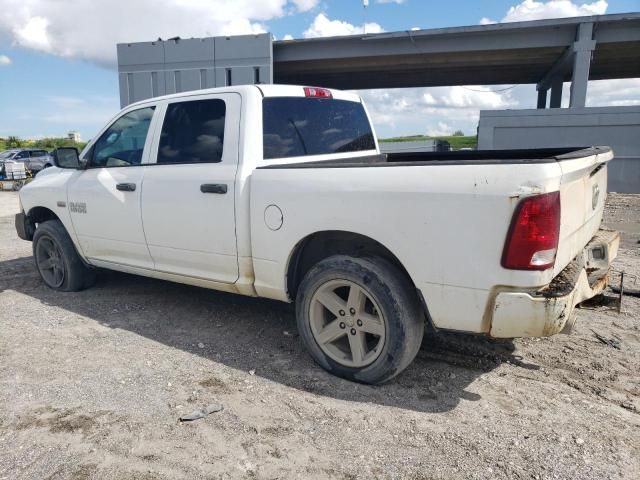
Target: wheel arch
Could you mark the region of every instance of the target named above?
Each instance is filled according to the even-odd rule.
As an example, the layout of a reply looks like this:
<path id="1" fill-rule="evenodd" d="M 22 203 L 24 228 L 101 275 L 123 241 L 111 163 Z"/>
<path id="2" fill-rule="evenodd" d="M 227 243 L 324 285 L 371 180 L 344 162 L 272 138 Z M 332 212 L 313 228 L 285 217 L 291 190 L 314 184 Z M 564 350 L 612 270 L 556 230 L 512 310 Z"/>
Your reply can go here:
<path id="1" fill-rule="evenodd" d="M 368 256 L 375 256 L 384 258 L 396 266 L 406 277 L 415 288 L 414 283 L 406 268 L 394 253 L 380 242 L 362 234 L 341 230 L 319 231 L 309 234 L 298 242 L 292 251 L 287 264 L 285 284 L 288 298 L 295 301 L 298 288 L 304 276 L 313 265 L 330 256 L 341 254 L 359 257 Z"/>
<path id="2" fill-rule="evenodd" d="M 53 211 L 46 207 L 42 206 L 35 206 L 30 209 L 27 213 L 28 218 L 35 224 L 44 222 L 50 220 L 62 220 Z"/>

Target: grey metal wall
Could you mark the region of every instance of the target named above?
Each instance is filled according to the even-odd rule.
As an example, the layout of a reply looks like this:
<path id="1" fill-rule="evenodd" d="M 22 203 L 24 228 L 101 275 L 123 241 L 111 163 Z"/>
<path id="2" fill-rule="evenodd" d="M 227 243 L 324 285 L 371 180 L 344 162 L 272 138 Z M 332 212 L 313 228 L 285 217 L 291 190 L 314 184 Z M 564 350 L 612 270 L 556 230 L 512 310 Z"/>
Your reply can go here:
<path id="1" fill-rule="evenodd" d="M 440 140 L 429 140 L 425 141 L 417 141 L 395 142 L 380 142 L 379 145 L 381 153 L 407 153 L 430 152 L 437 152 L 448 151 L 450 150 L 450 146 L 448 142 Z"/>
<path id="2" fill-rule="evenodd" d="M 266 34 L 225 37 L 161 40 L 150 42 L 117 44 L 120 98 L 120 102 L 122 107 L 134 102 L 157 96 L 185 91 L 232 85 L 263 83 L 272 83 L 272 39 L 270 34 Z"/>
<path id="3" fill-rule="evenodd" d="M 627 106 L 625 107 L 595 107 L 564 109 L 532 110 L 480 111 L 480 118 L 478 144 L 480 149 L 499 149 L 607 145 L 613 148 L 615 156 L 608 169 L 608 191 L 631 193 L 640 193 L 640 106 Z"/>

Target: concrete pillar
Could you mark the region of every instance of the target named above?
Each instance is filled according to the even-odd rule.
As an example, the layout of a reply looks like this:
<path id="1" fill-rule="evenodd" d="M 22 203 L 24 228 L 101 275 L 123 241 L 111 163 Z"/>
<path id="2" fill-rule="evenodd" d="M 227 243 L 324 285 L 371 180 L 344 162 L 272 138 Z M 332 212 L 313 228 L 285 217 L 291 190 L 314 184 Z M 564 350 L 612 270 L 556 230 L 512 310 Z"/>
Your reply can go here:
<path id="1" fill-rule="evenodd" d="M 550 104 L 550 108 L 561 108 L 562 95 L 563 83 L 561 76 L 553 80 L 551 91 Z"/>
<path id="2" fill-rule="evenodd" d="M 592 53 L 595 48 L 595 41 L 592 39 L 593 35 L 593 23 L 583 23 L 578 26 L 576 41 L 573 46 L 574 53 L 573 64 L 573 74 L 571 86 L 570 103 L 570 108 L 583 107 L 586 105 L 586 99 L 589 73 Z"/>
<path id="3" fill-rule="evenodd" d="M 547 90 L 545 89 L 538 90 L 537 108 L 540 109 L 544 109 L 546 108 L 547 96 Z"/>

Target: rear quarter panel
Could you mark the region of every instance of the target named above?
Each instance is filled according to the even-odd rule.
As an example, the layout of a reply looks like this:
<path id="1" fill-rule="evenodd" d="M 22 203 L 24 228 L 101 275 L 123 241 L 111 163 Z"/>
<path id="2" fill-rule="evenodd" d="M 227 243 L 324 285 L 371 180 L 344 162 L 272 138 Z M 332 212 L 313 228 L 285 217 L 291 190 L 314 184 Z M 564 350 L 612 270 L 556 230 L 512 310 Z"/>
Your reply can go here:
<path id="1" fill-rule="evenodd" d="M 251 232 L 257 293 L 264 296 L 286 300 L 286 268 L 295 246 L 308 235 L 324 230 L 340 230 L 365 235 L 383 244 L 400 260 L 424 296 L 433 320 L 438 327 L 477 332 L 487 331 L 489 326 L 483 318 L 490 290 L 497 285 L 524 286 L 543 285 L 551 280 L 553 272 L 521 272 L 502 269 L 500 262 L 504 242 L 514 208 L 522 196 L 558 190 L 562 173 L 558 163 L 510 165 L 454 165 L 398 166 L 349 168 L 259 169 L 252 174 L 251 207 Z M 277 205 L 283 212 L 283 225 L 274 232 L 265 225 L 264 214 L 268 205 Z"/>

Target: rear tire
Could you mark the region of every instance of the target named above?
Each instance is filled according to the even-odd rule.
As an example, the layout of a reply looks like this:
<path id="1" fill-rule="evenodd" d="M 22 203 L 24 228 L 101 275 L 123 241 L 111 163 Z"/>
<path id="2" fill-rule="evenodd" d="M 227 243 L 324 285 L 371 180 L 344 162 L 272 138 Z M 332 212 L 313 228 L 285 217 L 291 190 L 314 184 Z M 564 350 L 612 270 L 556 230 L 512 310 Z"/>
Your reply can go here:
<path id="1" fill-rule="evenodd" d="M 425 315 L 413 285 L 397 267 L 382 258 L 359 258 L 336 254 L 319 262 L 307 272 L 298 290 L 296 305 L 297 324 L 301 337 L 314 360 L 327 371 L 343 378 L 361 383 L 376 384 L 388 381 L 406 368 L 418 353 L 424 333 Z"/>
<path id="2" fill-rule="evenodd" d="M 79 291 L 92 285 L 95 281 L 95 271 L 85 265 L 78 254 L 72 241 L 62 223 L 58 220 L 49 220 L 38 225 L 33 240 L 33 253 L 37 269 L 44 283 L 49 287 L 58 291 Z"/>

